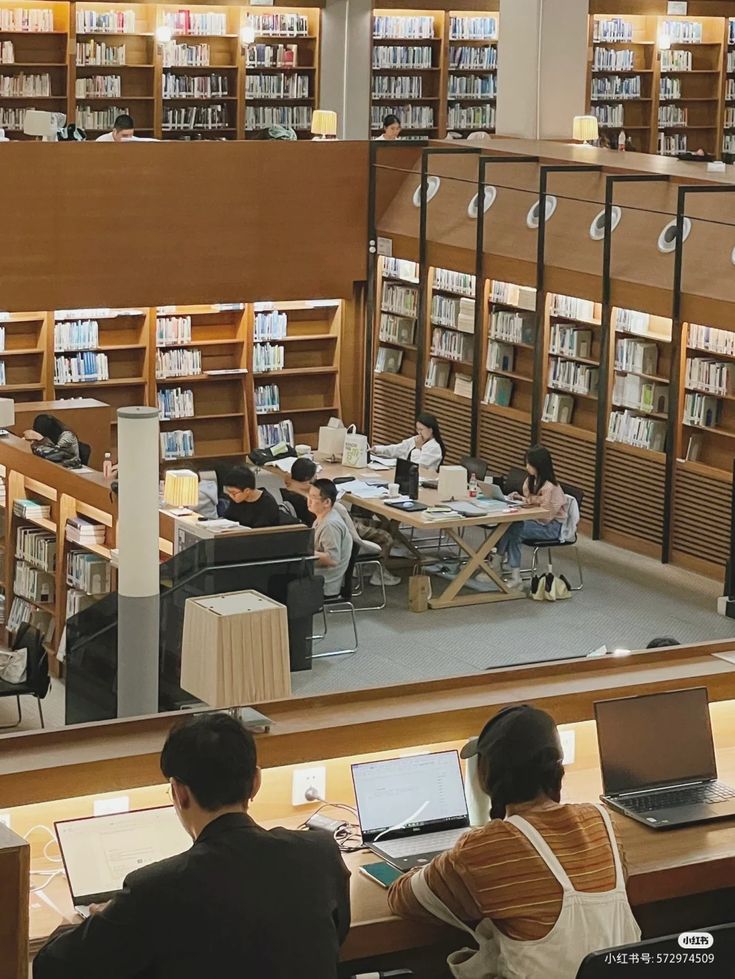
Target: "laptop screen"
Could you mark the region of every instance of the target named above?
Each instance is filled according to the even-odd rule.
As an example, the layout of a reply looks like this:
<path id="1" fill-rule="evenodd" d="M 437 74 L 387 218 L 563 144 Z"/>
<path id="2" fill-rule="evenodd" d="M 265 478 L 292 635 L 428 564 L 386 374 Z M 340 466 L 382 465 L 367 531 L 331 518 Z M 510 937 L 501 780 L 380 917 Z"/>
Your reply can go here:
<path id="1" fill-rule="evenodd" d="M 468 824 L 468 815 L 459 757 L 456 751 L 438 752 L 352 765 L 352 772 L 360 824 L 364 841 L 371 842 L 378 835 L 393 827 L 400 827 L 401 835 L 445 829 L 460 828 Z"/>
<path id="2" fill-rule="evenodd" d="M 716 778 L 717 774 L 706 688 L 701 687 L 677 691 L 598 702 L 594 705 L 605 795 L 633 791 L 669 784 Z"/>
<path id="3" fill-rule="evenodd" d="M 187 850 L 191 845 L 191 839 L 181 825 L 173 807 L 172 806 L 57 822 L 55 827 L 71 893 L 75 904 L 86 904 L 106 899 L 122 889 L 124 878 L 132 871 Z"/>
<path id="4" fill-rule="evenodd" d="M 417 489 L 418 483 L 418 474 L 419 468 L 416 464 L 404 459 L 399 459 L 396 461 L 395 480 L 399 487 L 399 492 L 403 495 L 412 495 L 412 488 L 411 484 L 415 479 Z M 413 495 L 417 495 L 414 491 Z"/>

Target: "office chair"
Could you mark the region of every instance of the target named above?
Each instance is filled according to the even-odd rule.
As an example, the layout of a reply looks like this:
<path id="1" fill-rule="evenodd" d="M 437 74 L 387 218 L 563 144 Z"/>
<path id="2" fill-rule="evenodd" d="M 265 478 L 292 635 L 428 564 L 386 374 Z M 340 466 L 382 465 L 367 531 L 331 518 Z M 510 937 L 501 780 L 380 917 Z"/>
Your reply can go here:
<path id="1" fill-rule="evenodd" d="M 548 571 L 553 573 L 552 551 L 559 548 L 574 547 L 576 556 L 579 579 L 579 585 L 570 586 L 570 591 L 581 591 L 584 586 L 582 565 L 578 545 L 577 547 L 578 537 L 577 530 L 575 529 L 574 539 L 553 541 L 530 538 L 524 538 L 521 543 L 533 549 L 531 568 L 529 569 L 532 576 L 537 575 L 538 557 L 538 551 L 547 550 Z M 575 500 L 581 512 L 583 498 L 583 491 L 577 487 L 567 483 L 559 482 L 568 500 L 571 498 Z"/>
<path id="2" fill-rule="evenodd" d="M 327 613 L 345 612 L 350 614 L 354 638 L 354 647 L 317 653 L 312 653 L 312 660 L 332 657 L 345 654 L 352 654 L 357 651 L 359 643 L 354 605 L 352 601 L 353 576 L 360 548 L 360 544 L 354 541 L 349 562 L 342 582 L 342 586 L 339 594 L 331 596 L 324 595 L 321 607 L 318 611 L 322 613 L 324 633 L 311 635 L 312 640 L 317 641 L 325 638 L 328 630 L 327 623 Z"/>
<path id="3" fill-rule="evenodd" d="M 81 462 L 84 466 L 88 465 L 91 453 L 91 446 L 87 443 L 78 440 L 79 457 Z"/>
<path id="4" fill-rule="evenodd" d="M 465 468 L 469 477 L 474 473 L 478 481 L 483 481 L 486 477 L 488 469 L 487 463 L 477 457 L 465 456 L 460 459 L 459 464 Z"/>
<path id="5" fill-rule="evenodd" d="M 357 587 L 353 589 L 353 596 L 362 596 L 364 585 L 364 577 L 367 567 L 374 567 L 378 572 L 380 580 L 381 594 L 381 604 L 366 606 L 361 605 L 356 607 L 356 611 L 382 610 L 386 607 L 387 601 L 384 576 L 384 567 L 381 559 L 382 549 L 380 545 L 371 541 L 362 540 L 355 566 L 355 574 L 357 581 Z"/>
<path id="6" fill-rule="evenodd" d="M 651 979 L 705 979 L 718 973 L 718 963 L 731 965 L 735 959 L 735 922 L 691 930 L 709 933 L 714 940 L 711 950 L 715 955 L 714 963 L 697 964 L 689 962 L 678 965 L 670 958 L 657 960 L 657 956 L 680 956 L 684 952 L 707 953 L 708 949 L 703 946 L 686 949 L 678 944 L 679 934 L 671 935 L 607 949 L 588 954 L 582 962 L 576 975 L 576 979 L 635 979 L 635 977 Z M 620 955 L 620 960 L 611 958 Z M 631 955 L 638 956 L 631 961 Z"/>
<path id="7" fill-rule="evenodd" d="M 12 725 L 3 725 L 0 729 L 16 727 L 22 722 L 21 696 L 28 695 L 36 697 L 41 727 L 45 727 L 41 702 L 46 696 L 50 687 L 50 681 L 48 667 L 48 655 L 43 645 L 41 632 L 34 626 L 24 622 L 17 632 L 12 646 L 13 650 L 27 648 L 27 661 L 26 680 L 21 683 L 10 683 L 0 679 L 0 697 L 16 697 L 18 720 Z"/>

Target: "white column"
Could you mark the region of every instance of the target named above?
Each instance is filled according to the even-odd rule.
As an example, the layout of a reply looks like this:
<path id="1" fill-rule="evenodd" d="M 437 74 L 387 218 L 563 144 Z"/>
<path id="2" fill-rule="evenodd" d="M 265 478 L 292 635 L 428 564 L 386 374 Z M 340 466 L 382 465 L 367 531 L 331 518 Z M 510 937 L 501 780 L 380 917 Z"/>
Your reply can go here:
<path id="1" fill-rule="evenodd" d="M 118 525 L 117 536 L 119 551 L 118 590 L 118 656 L 117 687 L 118 717 L 158 713 L 159 660 L 159 412 L 153 407 L 118 408 Z"/>
<path id="2" fill-rule="evenodd" d="M 369 134 L 370 76 L 370 59 L 372 20 L 372 6 L 369 0 L 328 0 L 321 16 L 321 52 L 319 108 L 336 110 L 338 117 L 338 138 L 364 140 Z"/>
<path id="3" fill-rule="evenodd" d="M 542 0 L 500 0 L 500 21 L 498 49 L 498 89 L 496 131 L 498 135 L 535 139 L 538 135 L 540 38 Z"/>

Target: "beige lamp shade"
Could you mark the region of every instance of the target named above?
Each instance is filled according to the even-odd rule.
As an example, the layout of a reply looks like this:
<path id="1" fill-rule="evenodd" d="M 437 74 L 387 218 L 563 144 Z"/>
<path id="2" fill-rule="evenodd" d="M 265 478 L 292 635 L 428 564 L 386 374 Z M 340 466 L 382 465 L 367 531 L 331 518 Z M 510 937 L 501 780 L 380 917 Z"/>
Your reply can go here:
<path id="1" fill-rule="evenodd" d="M 197 473 L 190 470 L 170 470 L 166 472 L 164 486 L 164 502 L 168 505 L 176 507 L 194 506 L 198 502 L 199 494 L 199 481 Z"/>
<path id="2" fill-rule="evenodd" d="M 15 416 L 14 401 L 9 398 L 0 398 L 0 427 L 5 428 L 13 426 L 15 422 Z"/>
<path id="3" fill-rule="evenodd" d="M 598 119 L 592 115 L 583 115 L 581 116 L 575 116 L 573 120 L 573 139 L 578 141 L 585 142 L 596 140 L 599 135 Z"/>
<path id="4" fill-rule="evenodd" d="M 315 110 L 312 117 L 311 130 L 313 135 L 323 138 L 331 136 L 335 137 L 337 133 L 337 112 L 330 110 Z"/>

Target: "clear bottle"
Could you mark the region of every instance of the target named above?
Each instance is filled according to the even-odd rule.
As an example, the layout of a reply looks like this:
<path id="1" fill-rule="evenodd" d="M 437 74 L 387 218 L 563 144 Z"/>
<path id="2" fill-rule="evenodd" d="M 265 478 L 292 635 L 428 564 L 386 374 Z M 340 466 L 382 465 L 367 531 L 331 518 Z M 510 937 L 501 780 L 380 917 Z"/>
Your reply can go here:
<path id="1" fill-rule="evenodd" d="M 112 477 L 113 464 L 110 452 L 106 452 L 104 456 L 103 464 L 102 469 L 103 475 L 105 479 L 111 479 Z"/>
<path id="2" fill-rule="evenodd" d="M 626 151 L 626 136 L 625 131 L 621 129 L 618 138 L 618 151 L 622 151 L 622 152 Z"/>
<path id="3" fill-rule="evenodd" d="M 468 496 L 471 498 L 476 498 L 478 494 L 477 476 L 474 472 L 470 474 L 468 489 Z"/>

